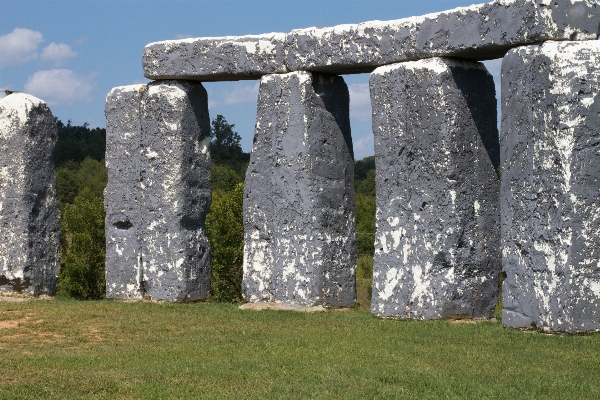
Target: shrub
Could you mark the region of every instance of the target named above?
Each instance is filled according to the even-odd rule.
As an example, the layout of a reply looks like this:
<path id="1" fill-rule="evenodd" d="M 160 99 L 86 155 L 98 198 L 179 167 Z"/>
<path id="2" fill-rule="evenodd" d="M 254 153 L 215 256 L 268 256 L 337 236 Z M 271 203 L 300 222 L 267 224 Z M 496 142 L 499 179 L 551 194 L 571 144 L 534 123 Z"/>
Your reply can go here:
<path id="1" fill-rule="evenodd" d="M 369 255 L 365 255 L 357 257 L 357 262 L 356 277 L 363 279 L 372 279 L 373 275 L 373 257 Z"/>
<path id="2" fill-rule="evenodd" d="M 358 193 L 355 195 L 356 201 L 356 229 L 357 251 L 359 256 L 363 256 L 367 255 L 372 257 L 374 254 L 374 246 L 376 226 L 375 221 L 375 215 L 376 201 L 375 196 L 371 196 Z"/>
<path id="3" fill-rule="evenodd" d="M 211 171 L 212 191 L 222 191 L 229 192 L 235 189 L 236 185 L 244 181 L 243 177 L 240 177 L 232 168 L 228 166 L 224 166 L 213 164 Z"/>
<path id="4" fill-rule="evenodd" d="M 61 251 L 63 264 L 59 276 L 58 288 L 59 292 L 80 299 L 102 299 L 105 295 L 105 277 L 104 273 L 105 263 L 104 208 L 102 198 L 95 195 L 90 188 L 84 188 L 75 198 L 73 204 L 63 204 L 61 208 Z"/>
<path id="5" fill-rule="evenodd" d="M 211 298 L 216 301 L 231 302 L 238 302 L 242 301 L 241 285 L 242 281 L 243 247 L 244 236 L 243 221 L 243 197 L 244 187 L 243 183 L 238 183 L 232 192 L 226 192 L 219 190 L 213 191 L 213 200 L 206 221 L 207 234 L 211 248 L 212 262 Z"/>
<path id="6" fill-rule="evenodd" d="M 98 161 L 88 157 L 80 163 L 72 161 L 67 161 L 60 167 L 56 169 L 56 175 L 59 198 L 61 203 L 66 203 L 73 204 L 75 197 L 83 188 L 87 187 L 98 197 L 103 197 L 103 192 L 107 182 L 107 175 L 104 160 Z"/>

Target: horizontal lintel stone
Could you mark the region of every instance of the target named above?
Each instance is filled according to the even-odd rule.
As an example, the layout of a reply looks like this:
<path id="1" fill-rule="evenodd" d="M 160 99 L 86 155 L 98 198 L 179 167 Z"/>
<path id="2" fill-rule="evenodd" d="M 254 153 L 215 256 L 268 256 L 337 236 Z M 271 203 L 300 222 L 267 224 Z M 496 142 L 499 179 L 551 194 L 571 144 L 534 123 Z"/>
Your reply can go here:
<path id="1" fill-rule="evenodd" d="M 322 28 L 310 28 L 294 30 L 288 34 L 278 33 L 249 36 L 202 38 L 162 41 L 146 45 L 143 58 L 144 75 L 150 79 L 188 79 L 204 81 L 259 79 L 262 75 L 307 70 L 339 74 L 369 72 L 382 65 L 434 57 L 454 57 L 477 60 L 500 58 L 512 47 L 549 40 L 595 40 L 598 36 L 600 21 L 600 7 L 595 0 L 498 0 L 492 2 L 409 18 L 389 21 L 373 21 Z"/>
<path id="2" fill-rule="evenodd" d="M 381 65 L 434 57 L 459 57 L 465 59 L 483 60 L 501 58 L 511 47 L 546 40 L 593 40 L 597 38 L 600 19 L 600 6 L 593 0 L 502 0 L 421 16 L 390 21 L 375 21 L 324 28 L 311 28 L 292 31 L 287 37 L 285 65 L 291 70 L 312 70 L 326 72 L 345 73 L 368 72 Z"/>
<path id="3" fill-rule="evenodd" d="M 260 35 L 196 38 L 163 41 L 148 44 L 145 48 L 143 58 L 144 76 L 149 79 L 185 79 L 207 81 L 219 81 L 253 79 L 260 79 L 261 75 L 288 72 L 284 64 L 284 48 L 286 37 L 286 33 L 271 33 Z"/>

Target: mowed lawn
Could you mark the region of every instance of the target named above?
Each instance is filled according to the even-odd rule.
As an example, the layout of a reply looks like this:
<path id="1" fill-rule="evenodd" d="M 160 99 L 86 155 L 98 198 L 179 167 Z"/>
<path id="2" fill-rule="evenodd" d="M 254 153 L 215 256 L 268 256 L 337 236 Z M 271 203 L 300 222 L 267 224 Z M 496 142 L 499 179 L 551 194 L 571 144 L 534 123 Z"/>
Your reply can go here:
<path id="1" fill-rule="evenodd" d="M 270 399 L 468 398 L 585 399 L 600 398 L 600 335 L 556 335 L 508 330 L 493 322 L 453 323 L 445 321 L 421 322 L 375 319 L 365 308 L 309 314 L 286 311 L 240 311 L 236 305 L 212 303 L 181 304 L 127 303 L 108 301 L 87 302 L 57 299 L 52 301 L 0 302 L 0 399 L 30 399 L 77 398 L 112 399 L 229 398 Z"/>

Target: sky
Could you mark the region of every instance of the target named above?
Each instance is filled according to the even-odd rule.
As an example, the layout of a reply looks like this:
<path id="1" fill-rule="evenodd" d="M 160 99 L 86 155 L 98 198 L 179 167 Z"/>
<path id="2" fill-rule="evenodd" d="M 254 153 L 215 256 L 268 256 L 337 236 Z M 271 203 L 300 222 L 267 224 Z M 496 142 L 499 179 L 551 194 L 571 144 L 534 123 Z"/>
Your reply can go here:
<path id="1" fill-rule="evenodd" d="M 157 41 L 193 37 L 245 35 L 273 32 L 288 32 L 293 29 L 317 26 L 321 27 L 375 20 L 390 20 L 426 14 L 483 2 L 475 0 L 239 0 L 75 0 L 0 0 L 0 88 L 29 93 L 47 102 L 55 116 L 64 122 L 71 120 L 75 126 L 88 122 L 90 127 L 105 127 L 104 105 L 106 96 L 113 87 L 148 82 L 142 72 L 142 55 L 145 44 Z M 241 136 L 243 151 L 250 151 L 253 137 L 259 81 L 203 83 L 208 92 L 210 117 L 222 114 Z M 369 74 L 343 75 L 350 92 L 350 119 L 356 160 L 373 154 L 373 142 L 368 84 Z M 500 59 L 485 62 L 499 89 Z"/>

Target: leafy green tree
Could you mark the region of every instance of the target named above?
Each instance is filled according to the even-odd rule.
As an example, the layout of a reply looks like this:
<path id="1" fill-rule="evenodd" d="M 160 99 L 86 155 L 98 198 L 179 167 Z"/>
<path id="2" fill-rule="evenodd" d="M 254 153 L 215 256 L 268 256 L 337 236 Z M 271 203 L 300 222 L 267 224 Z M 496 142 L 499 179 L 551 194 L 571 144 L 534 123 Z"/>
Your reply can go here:
<path id="1" fill-rule="evenodd" d="M 107 176 L 104 158 L 99 161 L 87 156 L 81 163 L 77 172 L 77 176 L 81 189 L 88 188 L 98 197 L 102 198 L 104 190 L 107 184 Z"/>
<path id="2" fill-rule="evenodd" d="M 102 299 L 105 294 L 105 241 L 104 222 L 105 216 L 102 196 L 98 197 L 91 189 L 86 187 L 76 196 L 73 204 L 61 204 L 61 258 L 64 262 L 59 275 L 58 288 L 59 292 L 80 299 Z"/>
<path id="3" fill-rule="evenodd" d="M 226 165 L 233 169 L 239 175 L 244 175 L 250 158 L 249 153 L 242 152 L 241 143 L 241 136 L 233 130 L 235 124 L 229 124 L 222 115 L 219 115 L 211 121 L 211 142 L 210 149 L 212 162 L 216 165 Z"/>
<path id="4" fill-rule="evenodd" d="M 375 187 L 375 162 L 374 155 L 355 162 L 355 185 L 357 248 L 358 257 L 357 262 L 357 278 L 364 279 L 372 279 L 374 249 L 375 231 L 376 226 L 375 219 L 376 206 Z"/>
<path id="5" fill-rule="evenodd" d="M 213 163 L 211 171 L 212 191 L 224 191 L 228 192 L 233 190 L 238 183 L 243 183 L 245 177 L 238 175 L 234 169 L 226 165 L 222 166 Z"/>
<path id="6" fill-rule="evenodd" d="M 219 114 L 218 116 L 211 121 L 211 143 L 214 147 L 221 148 L 237 149 L 241 150 L 241 136 L 233 130 L 235 124 L 229 124 L 224 117 L 225 116 Z"/>
<path id="7" fill-rule="evenodd" d="M 206 227 L 212 254 L 212 271 L 211 298 L 216 301 L 233 302 L 242 301 L 241 285 L 242 281 L 243 253 L 243 242 L 244 236 L 242 208 L 244 187 L 243 183 L 238 183 L 232 192 L 227 192 L 219 190 L 213 191 L 213 200 L 206 221 Z"/>
<path id="8" fill-rule="evenodd" d="M 370 156 L 364 158 L 360 160 L 355 161 L 354 166 L 354 171 L 355 181 L 365 179 L 367 171 L 375 170 L 375 156 Z"/>
<path id="9" fill-rule="evenodd" d="M 61 167 L 55 170 L 59 200 L 59 204 L 72 204 L 80 190 L 80 186 L 79 181 L 77 175 L 77 170 L 73 170 L 65 167 Z"/>
<path id="10" fill-rule="evenodd" d="M 375 191 L 375 170 L 373 169 L 365 172 L 365 178 L 361 180 L 355 180 L 355 193 L 358 193 L 373 197 L 374 198 L 376 194 Z"/>
<path id="11" fill-rule="evenodd" d="M 357 243 L 357 253 L 360 255 L 365 255 L 374 256 L 375 224 L 375 197 L 359 193 L 355 194 L 356 208 L 356 221 Z"/>
<path id="12" fill-rule="evenodd" d="M 105 158 L 106 138 L 106 130 L 102 128 L 89 129 L 89 123 L 85 123 L 81 126 L 72 126 L 70 119 L 66 125 L 56 118 L 55 118 L 58 129 L 58 138 L 53 155 L 55 167 L 63 166 L 67 161 L 81 162 L 87 157 L 100 161 Z"/>
<path id="13" fill-rule="evenodd" d="M 88 157 L 80 163 L 70 160 L 66 162 L 60 167 L 56 169 L 56 175 L 59 198 L 60 202 L 72 204 L 78 193 L 85 188 L 89 188 L 97 197 L 103 197 L 103 191 L 106 186 L 107 181 L 107 177 L 104 160 L 98 161 Z"/>

